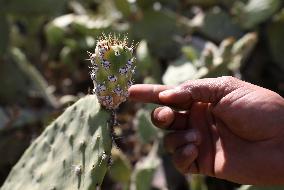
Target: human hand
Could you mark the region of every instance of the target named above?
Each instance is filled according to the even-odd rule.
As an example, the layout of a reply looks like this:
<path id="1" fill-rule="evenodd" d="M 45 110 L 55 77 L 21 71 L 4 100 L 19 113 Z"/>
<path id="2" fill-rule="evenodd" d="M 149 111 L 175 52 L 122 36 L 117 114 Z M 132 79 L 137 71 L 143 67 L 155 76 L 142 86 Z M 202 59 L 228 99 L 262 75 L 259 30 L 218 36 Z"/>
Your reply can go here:
<path id="1" fill-rule="evenodd" d="M 141 84 L 132 86 L 129 90 L 131 99 L 136 101 L 149 102 L 165 105 L 155 109 L 152 114 L 152 121 L 158 127 L 173 131 L 165 136 L 164 143 L 167 150 L 173 154 L 173 161 L 177 169 L 183 173 L 198 173 L 228 180 L 244 184 L 284 184 L 284 99 L 274 92 L 249 83 L 244 82 L 232 77 L 219 77 L 221 78 L 203 79 L 188 81 L 175 88 L 170 86 Z"/>

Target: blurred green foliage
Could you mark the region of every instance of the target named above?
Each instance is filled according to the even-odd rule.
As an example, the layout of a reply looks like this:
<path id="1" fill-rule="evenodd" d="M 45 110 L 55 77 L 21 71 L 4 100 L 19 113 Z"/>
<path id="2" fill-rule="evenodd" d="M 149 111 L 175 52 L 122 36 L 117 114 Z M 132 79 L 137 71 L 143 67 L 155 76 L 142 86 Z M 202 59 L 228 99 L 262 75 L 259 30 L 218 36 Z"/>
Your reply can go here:
<path id="1" fill-rule="evenodd" d="M 113 33 L 128 34 L 130 40 L 135 42 L 137 58 L 137 72 L 135 79 L 137 83 L 162 83 L 172 85 L 181 84 L 184 80 L 208 77 L 216 77 L 224 75 L 232 75 L 271 89 L 284 96 L 284 26 L 284 3 L 280 0 L 185 0 L 179 1 L 159 0 L 62 0 L 0 0 L 0 118 L 4 118 L 0 124 L 0 135 L 18 134 L 21 127 L 30 131 L 30 126 L 41 128 L 70 103 L 83 94 L 87 94 L 92 85 L 88 75 L 87 51 L 93 52 L 98 35 L 102 33 Z M 161 140 L 162 134 L 151 126 L 150 118 L 151 106 L 146 106 L 139 104 L 126 104 L 119 116 L 124 119 L 128 127 L 121 127 L 122 134 L 126 134 L 123 151 L 114 156 L 114 166 L 109 175 L 112 181 L 108 183 L 108 189 L 117 185 L 126 189 L 133 188 L 141 189 L 138 184 L 143 184 L 144 189 L 148 189 L 153 186 L 152 182 L 156 169 L 161 166 L 159 157 L 163 157 L 163 150 L 155 145 L 157 139 Z M 20 155 L 24 148 L 20 146 L 23 139 L 20 135 L 10 135 L 17 137 L 14 143 L 20 145 L 13 150 L 17 154 L 10 154 L 2 158 L 0 176 L 0 182 L 4 180 L 9 170 L 15 161 L 11 162 L 11 155 Z M 198 176 L 193 178 L 187 188 L 195 189 L 205 189 L 210 186 L 205 178 Z M 214 189 L 235 189 L 238 184 L 228 183 L 214 179 Z M 24 138 L 26 142 L 39 134 L 32 129 L 32 134 Z M 7 138 L 1 138 L 0 143 L 9 149 Z M 166 185 L 172 187 L 176 185 L 168 180 Z M 148 161 L 142 161 L 142 157 L 150 155 Z M 165 180 L 171 175 L 165 171 Z M 137 180 L 139 176 L 146 179 L 141 181 Z M 249 187 L 250 190 L 258 187 Z M 121 156 L 122 152 L 126 155 Z"/>

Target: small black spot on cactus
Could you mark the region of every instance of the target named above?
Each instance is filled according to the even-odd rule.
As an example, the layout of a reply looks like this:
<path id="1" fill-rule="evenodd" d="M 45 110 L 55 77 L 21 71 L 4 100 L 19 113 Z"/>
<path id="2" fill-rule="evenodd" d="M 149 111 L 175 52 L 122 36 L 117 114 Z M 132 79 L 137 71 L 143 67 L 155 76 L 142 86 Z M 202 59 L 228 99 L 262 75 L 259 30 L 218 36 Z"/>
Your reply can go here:
<path id="1" fill-rule="evenodd" d="M 62 124 L 61 131 L 62 132 L 66 131 L 67 124 L 65 122 Z"/>
<path id="2" fill-rule="evenodd" d="M 76 111 L 77 110 L 77 106 L 73 106 L 73 111 Z"/>
<path id="3" fill-rule="evenodd" d="M 66 159 L 63 159 L 62 162 L 63 169 L 64 168 L 66 167 Z"/>
<path id="4" fill-rule="evenodd" d="M 70 134 L 72 135 L 69 135 L 69 142 L 72 147 L 73 145 L 74 139 L 74 135 Z"/>

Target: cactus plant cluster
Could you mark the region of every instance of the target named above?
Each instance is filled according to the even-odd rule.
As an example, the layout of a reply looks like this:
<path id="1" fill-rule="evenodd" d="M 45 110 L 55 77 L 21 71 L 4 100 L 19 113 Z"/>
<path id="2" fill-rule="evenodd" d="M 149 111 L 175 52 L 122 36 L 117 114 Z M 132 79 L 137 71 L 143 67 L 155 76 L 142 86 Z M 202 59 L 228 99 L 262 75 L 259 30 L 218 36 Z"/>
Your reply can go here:
<path id="1" fill-rule="evenodd" d="M 128 48 L 127 37 L 123 37 L 112 35 L 103 35 L 98 41 L 94 53 L 88 52 L 90 57 L 89 59 L 91 62 L 91 71 L 90 75 L 95 87 L 93 91 L 97 96 L 101 105 L 102 105 L 107 109 L 113 110 L 117 108 L 123 102 L 127 100 L 128 94 L 128 89 L 133 83 L 132 77 L 135 71 L 135 67 L 134 63 L 135 59 L 133 56 L 133 52 L 134 46 L 133 44 Z"/>

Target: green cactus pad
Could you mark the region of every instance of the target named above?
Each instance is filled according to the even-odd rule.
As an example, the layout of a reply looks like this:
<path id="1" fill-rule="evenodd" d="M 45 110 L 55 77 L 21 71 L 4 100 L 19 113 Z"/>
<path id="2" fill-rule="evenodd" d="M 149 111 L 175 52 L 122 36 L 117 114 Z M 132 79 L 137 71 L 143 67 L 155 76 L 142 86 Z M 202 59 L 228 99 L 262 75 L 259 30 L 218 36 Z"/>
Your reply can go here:
<path id="1" fill-rule="evenodd" d="M 126 101 L 128 94 L 128 89 L 133 83 L 132 77 L 134 73 L 135 68 L 134 63 L 135 59 L 133 56 L 133 50 L 134 46 L 132 44 L 129 48 L 127 42 L 127 37 L 121 38 L 116 36 L 110 35 L 104 35 L 98 39 L 95 51 L 96 52 L 92 53 L 88 52 L 90 57 L 91 65 L 91 78 L 93 81 L 95 87 L 93 91 L 97 96 L 101 105 L 108 109 L 112 110 L 117 108 L 122 102 Z"/>
<path id="2" fill-rule="evenodd" d="M 8 177 L 1 190 L 14 190 L 18 189 L 25 190 L 88 190 L 94 189 L 101 184 L 108 167 L 110 158 L 112 143 L 109 126 L 106 121 L 109 119 L 109 113 L 101 109 L 96 97 L 92 94 L 83 98 L 73 105 L 67 108 L 65 112 L 46 128 L 46 130 L 36 139 L 26 151 L 18 163 L 14 167 Z"/>

